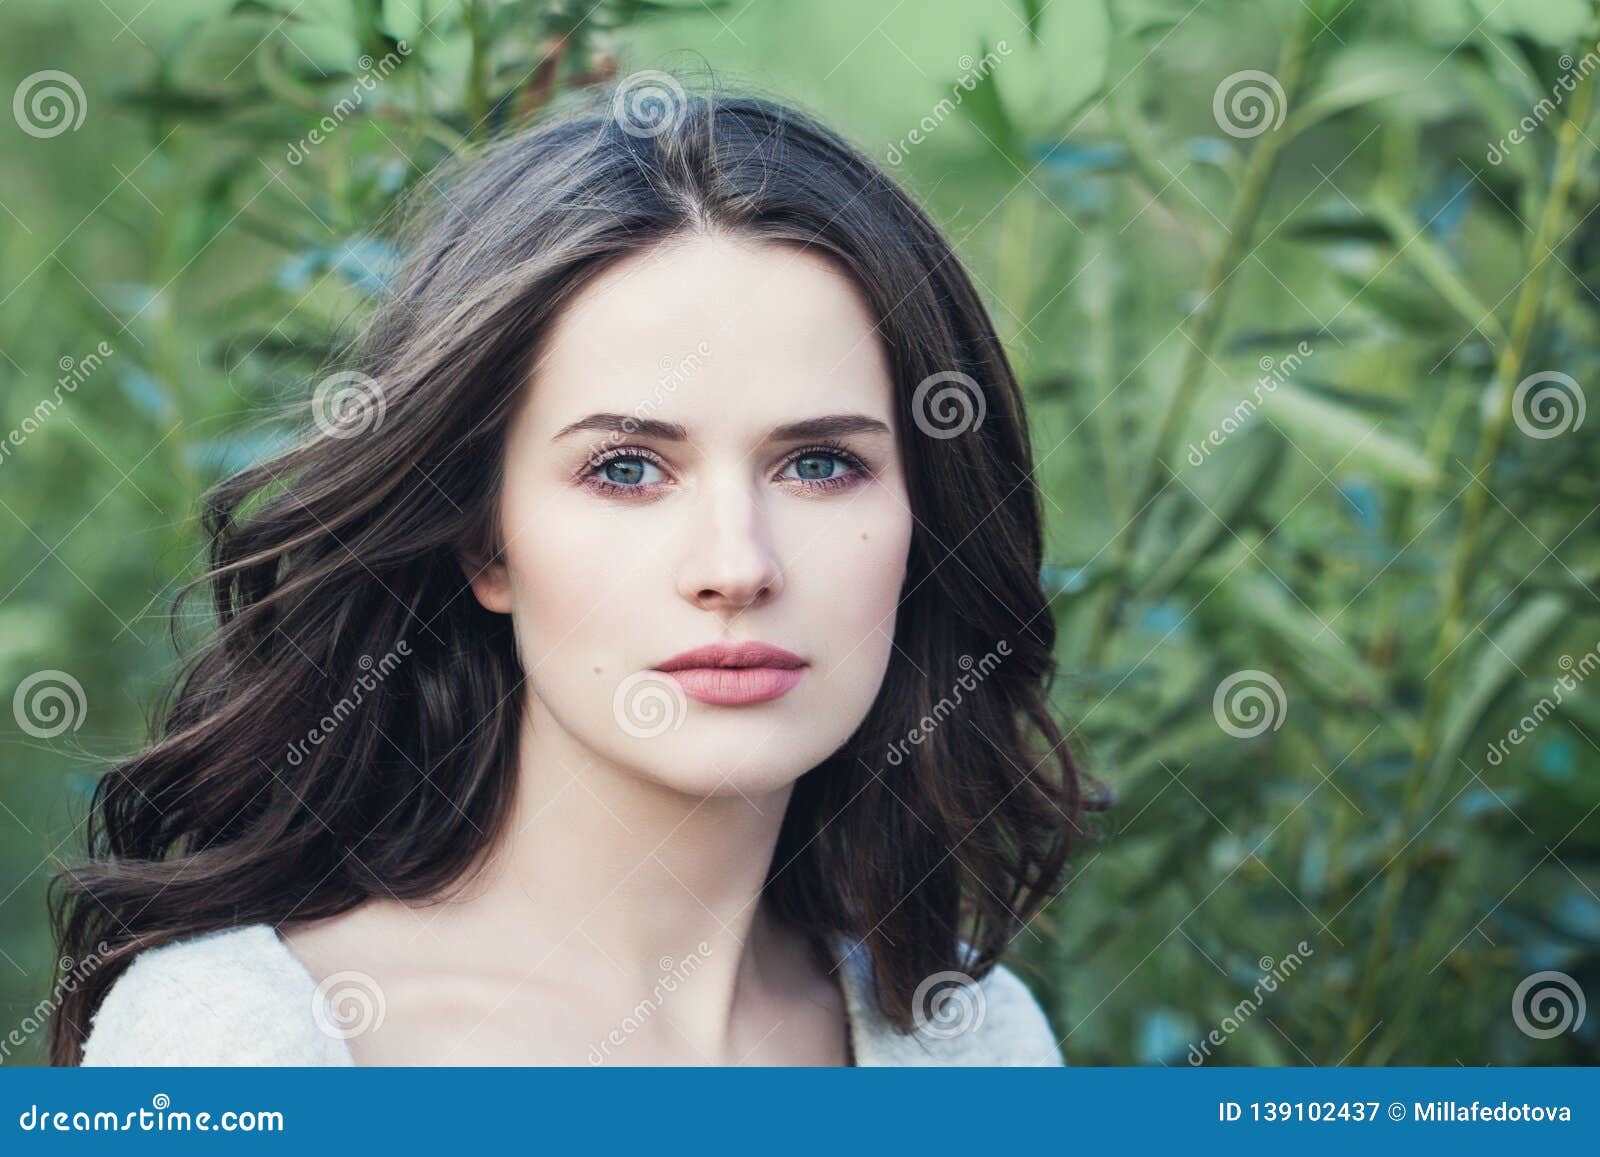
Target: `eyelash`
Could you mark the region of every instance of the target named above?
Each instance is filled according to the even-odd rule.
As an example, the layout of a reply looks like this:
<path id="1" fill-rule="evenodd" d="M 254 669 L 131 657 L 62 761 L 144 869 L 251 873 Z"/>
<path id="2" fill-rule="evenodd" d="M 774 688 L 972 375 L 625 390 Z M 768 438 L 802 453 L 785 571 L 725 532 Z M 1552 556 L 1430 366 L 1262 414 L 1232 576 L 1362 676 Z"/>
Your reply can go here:
<path id="1" fill-rule="evenodd" d="M 834 457 L 844 462 L 853 473 L 822 479 L 796 479 L 807 490 L 820 493 L 855 484 L 862 477 L 870 474 L 870 470 L 858 456 L 838 443 L 818 443 L 791 453 L 781 467 L 786 469 L 797 461 L 812 457 Z M 611 461 L 637 459 L 650 462 L 665 470 L 665 465 L 657 455 L 641 447 L 620 447 L 590 460 L 581 474 L 581 481 L 602 494 L 631 498 L 651 489 L 649 484 L 632 486 L 616 483 L 604 478 L 601 472 Z"/>

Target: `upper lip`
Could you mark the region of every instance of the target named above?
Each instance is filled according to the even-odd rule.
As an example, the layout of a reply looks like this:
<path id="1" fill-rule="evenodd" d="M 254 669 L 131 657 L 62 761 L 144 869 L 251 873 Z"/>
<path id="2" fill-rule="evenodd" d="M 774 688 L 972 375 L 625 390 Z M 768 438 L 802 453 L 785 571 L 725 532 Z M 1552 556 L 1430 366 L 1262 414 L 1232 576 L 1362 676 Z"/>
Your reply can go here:
<path id="1" fill-rule="evenodd" d="M 806 662 L 793 653 L 777 646 L 760 642 L 744 642 L 733 644 L 713 644 L 695 648 L 676 655 L 656 665 L 656 669 L 665 672 L 695 668 L 773 668 L 792 669 L 804 666 Z"/>

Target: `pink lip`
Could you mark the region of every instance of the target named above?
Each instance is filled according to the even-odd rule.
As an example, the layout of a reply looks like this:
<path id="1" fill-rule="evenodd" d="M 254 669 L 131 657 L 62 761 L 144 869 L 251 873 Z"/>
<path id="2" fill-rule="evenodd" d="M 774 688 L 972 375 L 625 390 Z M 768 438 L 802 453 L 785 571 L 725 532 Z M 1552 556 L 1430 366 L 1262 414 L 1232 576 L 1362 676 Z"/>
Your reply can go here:
<path id="1" fill-rule="evenodd" d="M 763 643 L 750 642 L 737 644 L 715 644 L 686 651 L 658 664 L 656 669 L 671 675 L 690 698 L 713 705 L 742 705 L 772 700 L 792 689 L 804 675 L 805 661 L 789 651 Z"/>

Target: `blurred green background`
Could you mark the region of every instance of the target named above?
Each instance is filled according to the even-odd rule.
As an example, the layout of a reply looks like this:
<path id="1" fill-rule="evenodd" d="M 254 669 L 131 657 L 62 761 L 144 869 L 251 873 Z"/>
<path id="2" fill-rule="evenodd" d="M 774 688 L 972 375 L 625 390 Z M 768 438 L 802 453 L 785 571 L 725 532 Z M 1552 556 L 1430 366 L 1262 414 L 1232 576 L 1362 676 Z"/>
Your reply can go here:
<path id="1" fill-rule="evenodd" d="M 337 340 L 358 325 L 393 260 L 391 207 L 448 153 L 530 120 L 570 90 L 645 69 L 704 70 L 817 111 L 893 170 L 942 222 L 976 279 L 1029 394 L 1060 644 L 1059 714 L 1116 802 L 1063 894 L 1015 941 L 1015 964 L 1048 1007 L 1071 1064 L 1587 1063 L 1600 1057 L 1600 1009 L 1577 1007 L 1600 993 L 1600 542 L 1599 415 L 1583 415 L 1600 377 L 1596 133 L 1587 78 L 1600 64 L 1596 12 L 1587 0 L 918 0 L 914 3 L 652 0 L 9 0 L 0 11 L 0 140 L 0 692 L 13 709 L 0 712 L 0 1031 L 7 1063 L 38 1063 L 34 1012 L 58 968 L 43 917 L 51 857 L 77 854 L 74 825 L 104 759 L 138 746 L 153 698 L 172 668 L 169 598 L 199 564 L 193 502 L 207 483 L 273 449 Z"/>

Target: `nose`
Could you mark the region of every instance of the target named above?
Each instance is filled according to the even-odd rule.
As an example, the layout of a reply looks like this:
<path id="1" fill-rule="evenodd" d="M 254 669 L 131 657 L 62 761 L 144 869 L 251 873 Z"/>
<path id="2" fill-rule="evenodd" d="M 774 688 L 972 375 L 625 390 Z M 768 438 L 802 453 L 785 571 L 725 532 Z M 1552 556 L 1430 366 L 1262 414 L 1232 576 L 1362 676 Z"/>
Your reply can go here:
<path id="1" fill-rule="evenodd" d="M 746 483 L 731 480 L 720 484 L 708 484 L 697 498 L 677 576 L 679 594 L 701 610 L 738 613 L 775 597 L 783 586 L 782 569 L 772 544 L 769 520 L 763 504 Z"/>

